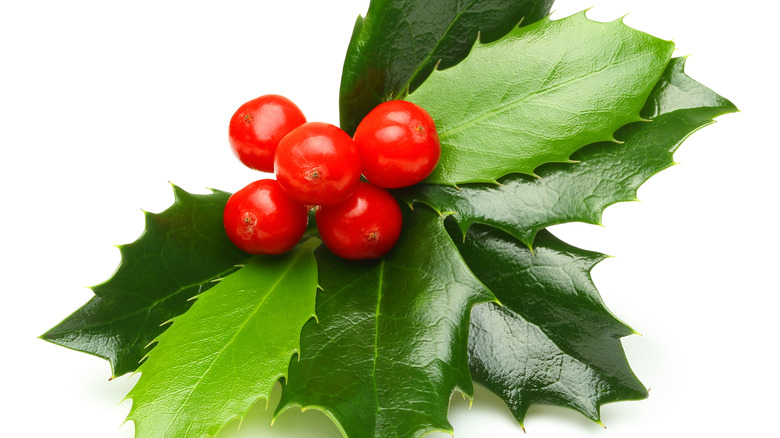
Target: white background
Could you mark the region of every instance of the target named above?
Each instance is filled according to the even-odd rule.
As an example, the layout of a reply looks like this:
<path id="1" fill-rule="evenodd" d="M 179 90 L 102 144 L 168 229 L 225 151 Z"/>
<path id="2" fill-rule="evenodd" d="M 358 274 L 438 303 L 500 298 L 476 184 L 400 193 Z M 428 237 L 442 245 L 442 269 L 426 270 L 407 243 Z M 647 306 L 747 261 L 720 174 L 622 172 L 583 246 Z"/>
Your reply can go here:
<path id="1" fill-rule="evenodd" d="M 243 168 L 229 151 L 226 133 L 229 118 L 240 103 L 265 93 L 280 93 L 298 103 L 309 119 L 338 124 L 337 95 L 343 57 L 356 16 L 366 11 L 369 1 L 152 1 L 118 2 L 74 0 L 25 2 L 3 0 L 0 7 L 0 176 L 2 180 L 0 325 L 0 415 L 4 437 L 133 437 L 132 422 L 120 427 L 131 404 L 120 402 L 137 378 L 121 377 L 110 383 L 108 362 L 36 339 L 92 296 L 88 287 L 109 278 L 120 259 L 114 244 L 133 242 L 143 229 L 142 210 L 161 211 L 173 201 L 168 181 L 202 194 L 208 186 L 233 192 L 259 176 Z M 547 437 L 770 436 L 776 423 L 779 387 L 774 353 L 778 346 L 778 255 L 776 166 L 778 141 L 776 69 L 778 7 L 775 2 L 600 0 L 557 2 L 555 19 L 592 6 L 589 17 L 606 22 L 628 14 L 626 24 L 677 43 L 677 55 L 689 55 L 687 73 L 735 102 L 741 111 L 691 136 L 675 157 L 680 164 L 652 178 L 638 193 L 642 202 L 622 203 L 606 210 L 602 226 L 564 225 L 552 230 L 569 243 L 617 256 L 598 265 L 593 277 L 610 309 L 643 334 L 623 340 L 635 372 L 651 390 L 649 400 L 606 405 L 602 411 L 605 430 L 575 412 L 561 408 L 532 407 L 525 422 L 529 437 Z M 458 438 L 523 436 L 521 431 L 499 399 L 478 387 L 472 409 L 456 394 L 450 416 Z M 237 433 L 231 424 L 222 437 L 339 437 L 337 429 L 318 411 L 287 411 L 271 429 L 262 401 Z"/>

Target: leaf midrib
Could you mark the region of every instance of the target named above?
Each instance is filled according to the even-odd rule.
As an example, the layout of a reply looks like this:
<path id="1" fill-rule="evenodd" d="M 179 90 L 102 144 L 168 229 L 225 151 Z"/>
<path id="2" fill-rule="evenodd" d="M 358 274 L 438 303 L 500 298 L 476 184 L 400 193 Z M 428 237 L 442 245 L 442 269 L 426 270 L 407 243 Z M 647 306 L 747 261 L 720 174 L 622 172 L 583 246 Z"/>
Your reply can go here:
<path id="1" fill-rule="evenodd" d="M 371 376 L 374 392 L 376 408 L 376 412 L 379 413 L 381 409 L 379 404 L 378 389 L 376 375 L 378 358 L 379 330 L 379 321 L 383 288 L 384 284 L 383 277 L 384 277 L 385 263 L 386 259 L 383 257 L 380 262 L 379 271 L 377 295 L 377 301 L 375 314 L 374 337 L 374 354 L 372 372 Z"/>

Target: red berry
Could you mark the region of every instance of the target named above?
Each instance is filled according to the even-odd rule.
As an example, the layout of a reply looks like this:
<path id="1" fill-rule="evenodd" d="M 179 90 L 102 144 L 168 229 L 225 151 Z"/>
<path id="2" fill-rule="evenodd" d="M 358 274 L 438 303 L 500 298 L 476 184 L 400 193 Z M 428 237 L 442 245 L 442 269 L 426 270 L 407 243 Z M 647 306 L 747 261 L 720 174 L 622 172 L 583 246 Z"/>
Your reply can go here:
<path id="1" fill-rule="evenodd" d="M 441 152 L 440 144 L 434 121 L 424 109 L 411 102 L 396 100 L 382 103 L 372 110 L 359 124 L 354 136 L 361 158 L 362 173 L 370 182 L 380 187 L 389 188 L 405 187 L 418 183 L 428 176 L 437 165 Z"/>
<path id="2" fill-rule="evenodd" d="M 254 254 L 280 254 L 288 251 L 294 247 L 302 237 L 307 227 L 308 219 L 308 208 L 290 199 L 274 179 L 264 179 L 252 183 L 232 195 L 229 199 L 224 211 L 223 219 L 226 232 L 231 241 L 243 251 Z"/>
<path id="3" fill-rule="evenodd" d="M 285 97 L 271 94 L 262 96 L 245 103 L 232 116 L 229 126 L 229 138 L 231 147 L 234 153 L 245 166 L 264 172 L 273 172 L 273 158 L 279 141 L 292 130 L 306 122 L 305 118 L 301 110 L 291 101 Z"/>
<path id="4" fill-rule="evenodd" d="M 401 233 L 402 219 L 400 207 L 394 198 L 385 190 L 364 182 L 359 182 L 352 195 L 343 203 L 333 206 L 320 206 L 316 213 L 317 226 L 323 243 L 336 255 L 346 259 L 355 260 L 369 259 L 381 257 L 394 246 Z"/>
<path id="5" fill-rule="evenodd" d="M 354 142 L 348 134 L 334 125 L 318 122 L 310 122 L 297 127 L 280 141 L 274 163 L 274 171 L 281 187 L 296 201 L 308 205 L 333 205 L 344 201 L 351 193 L 360 177 L 360 157 Z"/>

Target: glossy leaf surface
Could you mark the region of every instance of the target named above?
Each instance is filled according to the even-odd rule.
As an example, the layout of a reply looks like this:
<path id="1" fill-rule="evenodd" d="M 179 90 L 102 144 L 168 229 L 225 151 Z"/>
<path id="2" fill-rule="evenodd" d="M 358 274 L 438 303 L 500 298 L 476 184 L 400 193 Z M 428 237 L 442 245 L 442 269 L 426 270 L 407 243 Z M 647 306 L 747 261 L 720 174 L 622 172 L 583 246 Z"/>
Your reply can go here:
<path id="1" fill-rule="evenodd" d="M 443 220 L 430 209 L 422 208 L 406 216 L 402 235 L 395 248 L 378 261 L 350 262 L 334 256 L 323 247 L 316 252 L 319 265 L 321 291 L 317 304 L 318 322 L 310 321 L 302 331 L 300 361 L 294 359 L 290 365 L 289 382 L 284 388 L 276 414 L 294 406 L 320 409 L 333 419 L 347 437 L 416 437 L 432 431 L 452 431 L 446 416 L 452 393 L 457 389 L 470 397 L 472 388 L 468 367 L 467 350 L 469 315 L 474 304 L 493 300 L 493 296 L 469 271 L 443 226 Z"/>
<path id="2" fill-rule="evenodd" d="M 92 288 L 96 295 L 81 308 L 42 336 L 45 340 L 70 348 L 106 358 L 111 364 L 113 377 L 134 371 L 147 351 L 146 346 L 165 329 L 160 324 L 186 311 L 192 303 L 189 299 L 210 288 L 215 280 L 235 270 L 235 265 L 242 263 L 251 256 L 237 249 L 229 240 L 224 232 L 222 212 L 230 194 L 219 190 L 207 195 L 191 194 L 174 186 L 175 203 L 160 214 L 145 213 L 146 224 L 144 233 L 135 242 L 119 247 L 122 261 L 114 275 L 106 282 Z"/>
<path id="3" fill-rule="evenodd" d="M 472 270 L 495 294 L 504 306 L 488 303 L 473 307 L 469 340 L 470 364 L 473 378 L 501 397 L 521 424 L 530 405 L 540 403 L 572 407 L 595 421 L 600 421 L 599 408 L 605 402 L 644 398 L 648 393 L 629 368 L 619 338 L 633 331 L 616 319 L 604 306 L 589 274 L 593 266 L 605 257 L 601 254 L 584 251 L 561 242 L 545 231 L 538 234 L 532 252 L 525 244 L 499 230 L 477 224 L 470 231 L 459 249 Z"/>
<path id="4" fill-rule="evenodd" d="M 438 62 L 441 68 L 453 66 L 468 54 L 479 33 L 484 42 L 495 40 L 507 33 L 519 23 L 529 24 L 542 18 L 549 13 L 553 0 L 438 0 L 433 2 L 417 0 L 372 0 L 365 17 L 358 17 L 344 63 L 340 94 L 341 127 L 351 134 L 366 114 L 378 104 L 392 98 L 402 98 L 409 89 L 414 90 L 430 73 Z"/>
<path id="5" fill-rule="evenodd" d="M 516 29 L 493 43 L 483 44 L 478 42 L 463 61 L 449 69 L 437 70 L 407 99 L 426 109 L 435 120 L 442 150 L 440 162 L 426 182 L 449 185 L 476 182 L 492 182 L 509 173 L 532 174 L 539 165 L 550 162 L 567 162 L 573 152 L 590 143 L 612 140 L 614 132 L 623 125 L 640 120 L 639 113 L 652 89 L 667 65 L 674 47 L 672 43 L 635 30 L 618 21 L 603 23 L 592 21 L 582 13 L 558 20 L 545 19 L 526 27 Z"/>
<path id="6" fill-rule="evenodd" d="M 474 223 L 484 223 L 506 231 L 530 246 L 539 230 L 552 225 L 575 221 L 599 224 L 603 209 L 615 202 L 635 200 L 638 187 L 654 174 L 672 165 L 672 154 L 691 133 L 711 123 L 714 117 L 737 110 L 733 104 L 687 76 L 683 71 L 685 58 L 674 58 L 651 94 L 641 115 L 654 121 L 630 124 L 618 131 L 616 137 L 625 143 L 604 142 L 591 145 L 575 153 L 572 158 L 579 162 L 572 164 L 547 164 L 537 169 L 538 178 L 521 175 L 511 175 L 499 180 L 500 185 L 484 184 L 465 184 L 457 189 L 438 185 L 423 184 L 395 193 L 410 203 L 421 202 L 441 211 L 452 212 L 464 233 Z"/>
<path id="7" fill-rule="evenodd" d="M 320 243 L 314 238 L 283 255 L 257 257 L 198 297 L 189 311 L 173 319 L 171 326 L 159 336 L 147 359 L 139 368 L 141 377 L 128 396 L 134 401 L 128 419 L 135 423 L 137 438 L 190 437 L 213 436 L 231 420 L 242 417 L 259 397 L 267 400 L 275 382 L 286 375 L 291 357 L 299 352 L 300 329 L 313 317 L 317 287 L 317 266 L 313 251 Z"/>

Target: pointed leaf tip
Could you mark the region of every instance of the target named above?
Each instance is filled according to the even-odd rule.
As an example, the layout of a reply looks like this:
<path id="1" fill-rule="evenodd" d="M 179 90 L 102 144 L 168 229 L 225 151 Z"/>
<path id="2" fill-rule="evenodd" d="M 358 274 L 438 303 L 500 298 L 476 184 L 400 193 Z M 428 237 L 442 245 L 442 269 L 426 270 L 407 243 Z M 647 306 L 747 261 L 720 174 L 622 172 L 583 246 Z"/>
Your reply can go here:
<path id="1" fill-rule="evenodd" d="M 95 295 L 90 301 L 48 332 L 47 341 L 108 359 L 114 377 L 134 371 L 146 353 L 146 346 L 165 330 L 160 324 L 186 311 L 192 303 L 189 299 L 213 286 L 212 279 L 223 277 L 235 270 L 234 266 L 247 260 L 250 256 L 238 250 L 225 235 L 222 223 L 222 211 L 229 195 L 223 192 L 204 195 L 190 195 L 176 187 L 179 196 L 169 208 L 160 213 L 144 212 L 146 227 L 136 241 L 118 246 L 122 260 L 116 271 L 108 280 L 91 288 Z"/>

